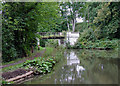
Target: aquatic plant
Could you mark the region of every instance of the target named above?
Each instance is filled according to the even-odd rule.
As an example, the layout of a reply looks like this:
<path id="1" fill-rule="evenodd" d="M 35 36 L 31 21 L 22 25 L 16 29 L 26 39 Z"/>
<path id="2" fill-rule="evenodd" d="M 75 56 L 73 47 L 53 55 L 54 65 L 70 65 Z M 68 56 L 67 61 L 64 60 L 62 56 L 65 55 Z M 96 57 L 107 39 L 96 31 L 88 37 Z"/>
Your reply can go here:
<path id="1" fill-rule="evenodd" d="M 23 64 L 24 68 L 30 70 L 34 71 L 34 74 L 43 74 L 51 72 L 52 69 L 56 62 L 54 59 L 50 58 L 46 59 L 48 60 L 42 59 L 40 58 L 42 57 L 32 60 L 28 60 Z"/>

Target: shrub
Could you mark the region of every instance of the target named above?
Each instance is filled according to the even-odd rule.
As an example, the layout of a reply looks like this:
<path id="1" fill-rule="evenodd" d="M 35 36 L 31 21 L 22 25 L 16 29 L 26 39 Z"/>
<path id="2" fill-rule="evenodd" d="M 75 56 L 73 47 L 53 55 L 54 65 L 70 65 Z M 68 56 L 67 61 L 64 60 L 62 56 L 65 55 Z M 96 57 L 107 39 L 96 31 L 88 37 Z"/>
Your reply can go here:
<path id="1" fill-rule="evenodd" d="M 48 39 L 48 43 L 47 41 L 45 46 L 48 47 L 56 47 L 54 48 L 58 47 L 58 41 L 53 39 L 49 40 Z"/>
<path id="2" fill-rule="evenodd" d="M 46 60 L 41 58 L 42 57 L 32 60 L 28 60 L 22 65 L 27 69 L 33 70 L 35 74 L 43 74 L 51 72 L 52 69 L 56 62 L 54 59 L 50 58 Z"/>
<path id="3" fill-rule="evenodd" d="M 88 41 L 82 42 L 78 42 L 73 46 L 76 48 L 112 48 L 113 49 L 118 48 L 118 40 L 114 39 L 116 40 L 103 39 L 99 40 L 94 41 L 96 42 Z"/>

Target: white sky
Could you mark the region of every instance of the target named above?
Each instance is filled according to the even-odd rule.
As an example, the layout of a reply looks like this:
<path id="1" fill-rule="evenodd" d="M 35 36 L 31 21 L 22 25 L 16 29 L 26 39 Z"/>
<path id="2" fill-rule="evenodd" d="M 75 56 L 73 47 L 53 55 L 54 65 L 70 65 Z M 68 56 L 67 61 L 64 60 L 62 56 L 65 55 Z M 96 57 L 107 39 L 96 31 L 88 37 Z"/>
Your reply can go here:
<path id="1" fill-rule="evenodd" d="M 83 18 L 76 18 L 77 22 L 78 23 L 83 22 Z"/>

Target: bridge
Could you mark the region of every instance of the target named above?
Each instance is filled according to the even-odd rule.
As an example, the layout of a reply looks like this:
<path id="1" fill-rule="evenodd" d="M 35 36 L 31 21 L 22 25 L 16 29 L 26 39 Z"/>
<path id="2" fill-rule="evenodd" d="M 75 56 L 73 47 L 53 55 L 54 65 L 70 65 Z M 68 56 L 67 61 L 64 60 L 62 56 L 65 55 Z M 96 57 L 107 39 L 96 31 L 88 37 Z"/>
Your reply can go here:
<path id="1" fill-rule="evenodd" d="M 39 32 L 36 34 L 40 34 L 42 40 L 43 39 L 58 39 L 59 42 L 61 40 L 62 42 L 62 38 L 63 40 L 64 38 L 67 44 L 69 41 L 70 45 L 74 45 L 75 43 L 79 37 L 79 32 Z M 39 44 L 39 39 L 37 39 L 38 41 L 38 46 Z M 65 39 L 65 38 L 66 38 L 67 39 Z"/>
<path id="2" fill-rule="evenodd" d="M 59 32 L 40 32 L 37 34 L 40 34 L 42 39 L 64 39 L 65 37 L 65 33 Z"/>

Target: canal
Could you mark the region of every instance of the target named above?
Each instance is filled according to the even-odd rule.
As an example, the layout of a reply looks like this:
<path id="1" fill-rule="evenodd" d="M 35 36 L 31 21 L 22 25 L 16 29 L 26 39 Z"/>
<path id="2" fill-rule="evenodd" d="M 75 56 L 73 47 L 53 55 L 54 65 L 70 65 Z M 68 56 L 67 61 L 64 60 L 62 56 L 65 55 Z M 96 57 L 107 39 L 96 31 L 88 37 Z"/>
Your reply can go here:
<path id="1" fill-rule="evenodd" d="M 28 81 L 24 82 L 24 84 L 118 84 L 118 63 L 117 65 L 118 57 L 118 52 L 111 50 L 108 51 L 104 50 L 81 50 L 76 49 L 72 50 L 66 50 L 64 53 L 64 57 L 60 57 L 64 59 L 63 61 L 58 63 L 55 67 L 53 72 L 49 74 L 41 76 L 37 76 L 32 79 Z"/>

